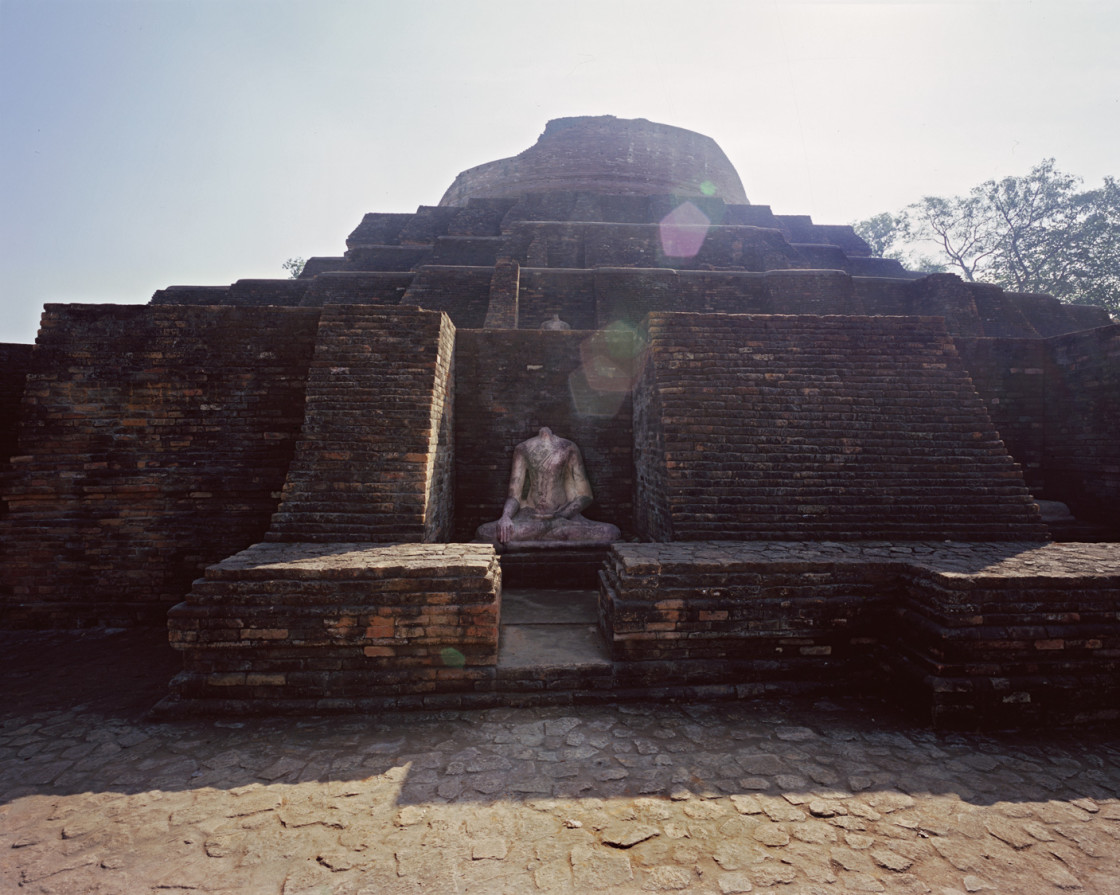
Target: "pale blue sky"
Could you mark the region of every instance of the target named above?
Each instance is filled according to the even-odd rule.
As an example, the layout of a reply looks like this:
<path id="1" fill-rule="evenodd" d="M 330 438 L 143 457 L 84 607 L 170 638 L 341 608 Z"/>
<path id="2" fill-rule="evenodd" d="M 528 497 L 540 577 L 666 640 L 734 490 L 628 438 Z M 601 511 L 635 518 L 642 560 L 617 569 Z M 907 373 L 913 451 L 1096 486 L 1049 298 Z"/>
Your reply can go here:
<path id="1" fill-rule="evenodd" d="M 170 284 L 224 284 L 243 277 L 281 277 L 287 257 L 342 253 L 346 236 L 367 211 L 413 211 L 419 204 L 435 204 L 458 171 L 531 146 L 550 118 L 591 113 L 643 118 L 696 130 L 715 139 L 737 167 L 750 199 L 785 214 L 811 214 L 819 223 L 846 223 L 933 194 L 960 193 L 987 178 L 1025 171 L 1046 156 L 1095 186 L 1105 174 L 1120 175 L 1120 5 L 1112 2 L 798 2 L 611 0 L 365 0 L 0 0 L 0 341 L 31 342 L 45 301 L 146 303 L 154 290 Z"/>

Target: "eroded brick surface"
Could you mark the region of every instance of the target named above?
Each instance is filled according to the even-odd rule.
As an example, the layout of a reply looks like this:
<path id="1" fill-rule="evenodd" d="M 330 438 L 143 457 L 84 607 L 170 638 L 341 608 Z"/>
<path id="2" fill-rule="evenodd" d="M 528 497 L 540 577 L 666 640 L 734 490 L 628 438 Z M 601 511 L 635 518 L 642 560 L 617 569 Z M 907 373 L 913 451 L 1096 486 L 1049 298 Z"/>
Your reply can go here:
<path id="1" fill-rule="evenodd" d="M 898 698 L 916 705 L 937 726 L 1026 725 L 1112 719 L 1120 716 L 1120 621 L 1120 560 L 1113 544 L 959 543 L 704 542 L 695 544 L 615 544 L 603 578 L 601 597 L 602 628 L 617 666 L 615 678 L 652 686 L 669 679 L 734 685 L 736 693 L 787 692 L 799 685 L 865 681 L 869 673 Z"/>
<path id="2" fill-rule="evenodd" d="M 348 543 L 261 543 L 208 568 L 184 602 L 169 611 L 170 642 L 184 654 L 184 672 L 173 682 L 173 692 L 186 700 L 243 701 L 273 710 L 285 702 L 307 709 L 348 707 L 347 700 L 380 698 L 387 705 L 400 696 L 469 690 L 497 660 L 501 577 L 497 557 L 490 545 L 454 544 L 409 544 L 388 546 Z"/>
<path id="3" fill-rule="evenodd" d="M 649 317 L 649 350 L 635 400 L 638 531 L 651 540 L 766 539 L 1022 540 L 1048 537 L 1019 471 L 1000 440 L 949 339 L 935 320 L 915 318 L 654 314 Z"/>
<path id="4" fill-rule="evenodd" d="M 267 527 L 303 420 L 304 389 L 319 312 L 293 308 L 174 307 L 50 305 L 45 314 L 25 392 L 19 451 L 3 494 L 11 513 L 3 523 L 3 611 L 5 624 L 72 625 L 160 620 L 204 566 L 260 539 Z"/>
<path id="5" fill-rule="evenodd" d="M 444 315 L 413 309 L 329 305 L 324 309 L 307 386 L 306 416 L 278 508 L 269 531 L 270 539 L 290 541 L 363 541 L 378 542 L 448 539 L 452 520 L 451 472 L 454 381 L 452 373 L 454 329 Z"/>

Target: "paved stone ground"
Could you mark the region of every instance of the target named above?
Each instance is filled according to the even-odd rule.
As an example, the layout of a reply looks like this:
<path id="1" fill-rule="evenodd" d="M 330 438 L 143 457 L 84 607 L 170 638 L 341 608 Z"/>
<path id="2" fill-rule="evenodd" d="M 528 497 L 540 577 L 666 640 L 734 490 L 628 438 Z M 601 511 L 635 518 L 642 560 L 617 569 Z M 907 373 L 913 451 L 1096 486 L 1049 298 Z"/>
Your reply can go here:
<path id="1" fill-rule="evenodd" d="M 282 893 L 286 895 L 389 895 L 393 893 L 776 892 L 798 895 L 857 892 L 1120 893 L 1120 739 L 1113 730 L 976 735 L 934 733 L 870 701 L 779 701 L 662 706 L 653 704 L 344 718 L 146 721 L 144 711 L 163 695 L 176 660 L 155 631 L 0 634 L 0 891 L 56 893 Z"/>

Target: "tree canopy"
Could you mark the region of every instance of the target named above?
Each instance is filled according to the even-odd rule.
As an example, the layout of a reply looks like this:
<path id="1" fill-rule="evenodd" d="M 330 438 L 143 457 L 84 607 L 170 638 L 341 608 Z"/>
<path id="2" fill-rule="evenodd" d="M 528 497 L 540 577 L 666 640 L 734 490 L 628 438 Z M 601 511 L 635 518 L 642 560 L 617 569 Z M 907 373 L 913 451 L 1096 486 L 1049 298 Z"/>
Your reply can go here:
<path id="1" fill-rule="evenodd" d="M 882 213 L 853 225 L 878 256 L 895 258 L 913 270 L 958 272 L 965 280 L 989 282 L 1013 291 L 1047 293 L 1064 302 L 1100 305 L 1115 313 L 1120 312 L 1120 183 L 1108 176 L 1098 189 L 1082 190 L 1082 179 L 1056 170 L 1054 159 L 1045 159 L 1024 176 L 990 180 L 970 190 L 966 196 L 944 197 L 927 196 L 896 213 Z"/>

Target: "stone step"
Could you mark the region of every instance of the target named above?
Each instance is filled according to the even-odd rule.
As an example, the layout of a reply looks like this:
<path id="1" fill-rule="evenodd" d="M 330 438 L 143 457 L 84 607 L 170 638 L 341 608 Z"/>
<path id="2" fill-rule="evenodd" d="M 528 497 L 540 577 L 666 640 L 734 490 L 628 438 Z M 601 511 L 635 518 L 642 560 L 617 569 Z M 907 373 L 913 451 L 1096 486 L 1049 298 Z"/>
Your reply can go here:
<path id="1" fill-rule="evenodd" d="M 556 667 L 599 667 L 609 671 L 611 663 L 597 627 L 593 625 L 554 624 L 550 625 L 508 625 L 502 624 L 500 634 L 497 670 L 539 668 L 543 671 Z"/>
<path id="2" fill-rule="evenodd" d="M 571 668 L 596 666 L 609 670 L 610 661 L 598 627 L 598 594 L 595 590 L 569 589 L 517 588 L 503 589 L 498 669 L 567 667 Z"/>
<path id="3" fill-rule="evenodd" d="M 514 625 L 550 625 L 561 624 L 594 625 L 598 624 L 598 591 L 591 589 L 502 588 L 502 623 Z"/>

